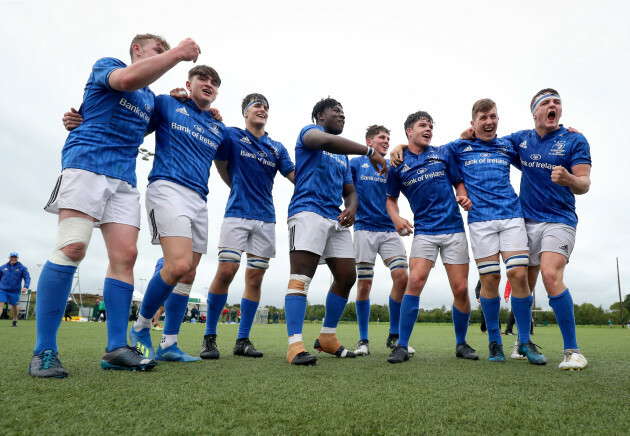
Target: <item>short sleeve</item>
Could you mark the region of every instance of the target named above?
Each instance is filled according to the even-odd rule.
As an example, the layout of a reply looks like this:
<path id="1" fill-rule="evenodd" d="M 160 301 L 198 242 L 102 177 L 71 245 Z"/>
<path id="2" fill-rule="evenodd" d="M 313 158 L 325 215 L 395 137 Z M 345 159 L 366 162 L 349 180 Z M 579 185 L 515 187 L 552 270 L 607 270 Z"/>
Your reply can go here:
<path id="1" fill-rule="evenodd" d="M 109 84 L 109 78 L 112 72 L 118 69 L 124 68 L 127 66 L 123 62 L 118 59 L 112 58 L 101 58 L 94 64 L 92 72 L 93 72 L 94 83 L 100 86 L 102 86 L 110 90 L 112 90 Z"/>
<path id="2" fill-rule="evenodd" d="M 288 174 L 295 170 L 295 166 L 291 159 L 287 150 L 280 142 L 278 144 L 280 150 L 279 165 L 279 170 L 282 175 L 286 177 Z"/>
<path id="3" fill-rule="evenodd" d="M 387 196 L 395 198 L 398 198 L 400 194 L 400 180 L 397 172 L 390 166 L 388 175 L 387 184 Z"/>

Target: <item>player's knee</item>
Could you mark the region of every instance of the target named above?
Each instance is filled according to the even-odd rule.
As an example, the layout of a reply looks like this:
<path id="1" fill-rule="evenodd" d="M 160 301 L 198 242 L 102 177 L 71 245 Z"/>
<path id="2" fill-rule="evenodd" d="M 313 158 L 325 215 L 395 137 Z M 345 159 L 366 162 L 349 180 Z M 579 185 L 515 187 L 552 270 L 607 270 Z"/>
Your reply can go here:
<path id="1" fill-rule="evenodd" d="M 356 281 L 357 277 L 356 270 L 353 268 L 346 271 L 338 272 L 334 275 L 334 280 L 339 287 L 344 290 L 350 290 L 354 285 Z"/>
<path id="2" fill-rule="evenodd" d="M 550 289 L 555 287 L 558 283 L 562 281 L 562 275 L 559 271 L 552 269 L 548 269 L 541 272 L 543 283 L 546 289 Z"/>
<path id="3" fill-rule="evenodd" d="M 308 289 L 310 285 L 312 279 L 306 275 L 296 274 L 291 274 L 288 286 L 286 291 L 287 295 L 298 294 L 304 295 L 306 297 L 308 293 Z"/>
<path id="4" fill-rule="evenodd" d="M 135 242 L 131 242 L 127 243 L 123 243 L 119 244 L 115 247 L 114 251 L 110 253 L 109 257 L 110 261 L 110 265 L 116 265 L 117 269 L 133 269 L 136 260 L 138 255 L 138 250 Z"/>
<path id="5" fill-rule="evenodd" d="M 405 269 L 398 269 L 394 271 L 392 271 L 392 276 L 393 284 L 394 288 L 400 289 L 404 289 L 407 287 L 408 281 L 408 277 L 407 270 Z"/>
<path id="6" fill-rule="evenodd" d="M 218 267 L 216 275 L 215 280 L 219 281 L 222 285 L 229 285 L 232 281 L 238 270 L 239 264 L 231 262 L 225 263 L 219 263 L 219 267 Z"/>
<path id="7" fill-rule="evenodd" d="M 516 287 L 526 287 L 527 283 L 527 268 L 520 267 L 516 268 L 513 268 L 507 271 L 507 276 L 509 281 L 513 288 Z"/>
<path id="8" fill-rule="evenodd" d="M 264 275 L 264 270 L 249 270 L 247 275 L 246 277 L 246 281 L 248 286 L 254 289 L 259 289 L 261 288 Z"/>
<path id="9" fill-rule="evenodd" d="M 58 227 L 57 240 L 52 254 L 50 258 L 51 262 L 59 265 L 78 266 L 81 261 L 85 256 L 91 237 L 93 229 L 93 223 L 90 219 L 79 217 L 69 217 L 60 221 Z"/>
<path id="10" fill-rule="evenodd" d="M 74 262 L 79 263 L 83 260 L 86 254 L 86 245 L 80 242 L 76 243 L 70 244 L 60 249 L 70 260 Z"/>
<path id="11" fill-rule="evenodd" d="M 408 280 L 408 289 L 409 289 L 415 294 L 420 293 L 427 281 L 428 276 L 420 275 L 410 275 L 409 279 Z"/>
<path id="12" fill-rule="evenodd" d="M 173 262 L 169 262 L 165 267 L 165 272 L 169 273 L 177 280 L 182 278 L 191 271 L 191 265 L 189 261 L 185 260 L 178 260 Z"/>
<path id="13" fill-rule="evenodd" d="M 466 283 L 463 283 L 459 284 L 455 284 L 452 289 L 454 299 L 461 302 L 466 301 L 469 299 L 468 294 L 468 287 Z"/>

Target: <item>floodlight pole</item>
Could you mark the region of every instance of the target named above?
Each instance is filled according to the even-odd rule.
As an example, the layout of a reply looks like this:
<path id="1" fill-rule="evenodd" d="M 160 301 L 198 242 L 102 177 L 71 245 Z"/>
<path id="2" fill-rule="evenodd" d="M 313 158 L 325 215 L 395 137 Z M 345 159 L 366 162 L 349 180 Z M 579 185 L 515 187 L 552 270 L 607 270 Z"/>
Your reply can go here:
<path id="1" fill-rule="evenodd" d="M 618 256 L 616 259 L 617 268 L 618 288 L 620 305 L 621 323 L 623 329 L 624 325 L 623 304 L 620 284 L 620 278 L 619 269 Z"/>

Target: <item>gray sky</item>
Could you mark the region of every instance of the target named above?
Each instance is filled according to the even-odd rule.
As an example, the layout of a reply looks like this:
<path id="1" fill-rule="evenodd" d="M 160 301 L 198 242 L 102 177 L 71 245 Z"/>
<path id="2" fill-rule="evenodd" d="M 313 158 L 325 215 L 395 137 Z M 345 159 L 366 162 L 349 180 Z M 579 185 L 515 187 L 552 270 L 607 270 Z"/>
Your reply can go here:
<path id="1" fill-rule="evenodd" d="M 436 119 L 433 146 L 452 140 L 468 125 L 473 101 L 487 97 L 496 100 L 500 116 L 499 135 L 533 127 L 528 103 L 535 92 L 548 86 L 557 89 L 563 98 L 563 124 L 578 128 L 590 142 L 593 162 L 591 191 L 576 200 L 579 218 L 577 243 L 564 277 L 577 304 L 588 302 L 607 308 L 618 299 L 615 257 L 619 258 L 623 294 L 628 293 L 630 261 L 629 207 L 624 199 L 629 152 L 622 133 L 630 102 L 628 81 L 630 32 L 628 3 L 619 1 L 439 2 L 325 1 L 308 3 L 288 1 L 260 2 L 146 2 L 10 1 L 0 0 L 0 45 L 2 97 L 0 108 L 1 179 L 0 211 L 0 258 L 15 250 L 31 271 L 35 288 L 41 265 L 49 256 L 56 237 L 56 217 L 43 211 L 60 171 L 60 152 L 67 135 L 60 122 L 64 111 L 80 105 L 84 87 L 94 61 L 102 57 L 117 57 L 129 63 L 128 46 L 135 33 L 161 33 L 173 45 L 191 36 L 203 50 L 198 62 L 216 67 L 223 81 L 215 106 L 220 109 L 227 125 L 244 126 L 239 103 L 248 92 L 262 92 L 271 103 L 268 131 L 273 138 L 284 143 L 293 159 L 295 142 L 300 129 L 307 124 L 314 102 L 329 95 L 342 102 L 347 117 L 344 136 L 362 143 L 366 126 L 379 122 L 392 129 L 392 145 L 405 141 L 403 122 L 409 113 L 425 109 Z M 289 270 L 286 218 L 293 185 L 278 176 L 274 190 L 277 219 L 277 255 L 265 277 L 261 304 L 283 305 Z M 228 191 L 213 168 L 208 202 L 210 219 L 209 252 L 201 262 L 193 289 L 205 292 L 216 270 L 216 246 Z M 96 230 L 80 270 L 82 291 L 91 292 L 102 289 L 107 259 L 100 231 Z M 422 295 L 421 308 L 432 308 L 453 303 L 443 265 L 438 262 Z M 135 278 L 149 279 L 161 250 L 150 245 L 144 209 Z M 184 85 L 191 63 L 181 63 L 151 86 L 156 95 Z M 388 269 L 377 262 L 371 301 L 385 305 L 391 285 Z M 320 267 L 309 290 L 309 302 L 323 303 L 331 276 L 326 268 Z M 228 304 L 241 301 L 244 266 L 231 286 Z M 144 194 L 151 163 L 138 160 L 138 189 Z M 469 280 L 471 299 L 478 274 L 472 262 Z M 548 307 L 543 288 L 539 282 L 537 304 Z M 402 215 L 413 219 L 405 198 L 400 197 Z M 154 149 L 154 139 L 148 136 L 143 147 Z M 514 169 L 512 182 L 518 191 L 519 173 Z M 408 251 L 412 238 L 404 238 Z"/>

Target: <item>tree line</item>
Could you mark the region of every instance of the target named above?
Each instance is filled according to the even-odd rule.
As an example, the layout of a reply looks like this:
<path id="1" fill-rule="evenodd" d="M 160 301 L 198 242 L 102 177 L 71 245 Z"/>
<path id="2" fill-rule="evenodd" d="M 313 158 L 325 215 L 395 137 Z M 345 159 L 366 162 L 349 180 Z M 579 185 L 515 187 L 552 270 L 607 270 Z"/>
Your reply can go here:
<path id="1" fill-rule="evenodd" d="M 606 325 L 610 322 L 617 325 L 622 323 L 620 303 L 616 302 L 605 309 L 601 306 L 597 307 L 590 303 L 584 303 L 580 305 L 574 305 L 575 320 L 577 325 Z M 417 322 L 444 323 L 452 322 L 452 309 L 443 305 L 441 308 L 427 309 L 420 308 Z M 371 304 L 370 322 L 389 322 L 389 312 L 388 305 Z M 308 303 L 305 317 L 306 321 L 322 321 L 325 314 L 325 306 L 321 304 L 312 304 Z M 556 319 L 552 310 L 542 311 L 538 306 L 533 315 L 537 324 L 556 324 Z M 340 321 L 351 322 L 357 322 L 356 307 L 355 301 L 348 303 Z M 624 323 L 628 323 L 630 319 L 630 293 L 623 300 Z M 470 323 L 481 323 L 481 307 L 471 310 Z M 500 321 L 505 324 L 509 317 L 509 308 L 500 308 Z M 278 308 L 274 306 L 267 306 L 271 314 L 275 311 L 284 316 L 284 308 Z"/>

